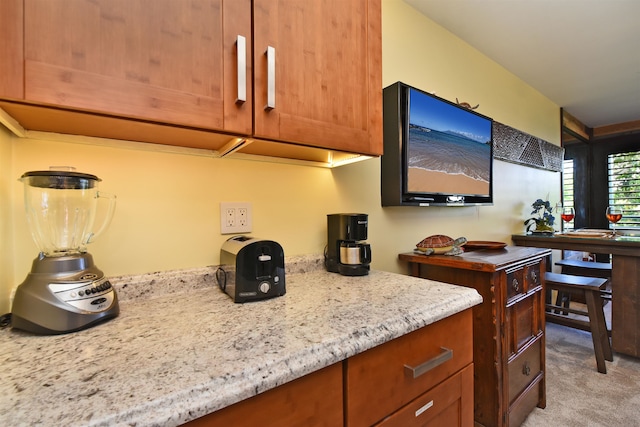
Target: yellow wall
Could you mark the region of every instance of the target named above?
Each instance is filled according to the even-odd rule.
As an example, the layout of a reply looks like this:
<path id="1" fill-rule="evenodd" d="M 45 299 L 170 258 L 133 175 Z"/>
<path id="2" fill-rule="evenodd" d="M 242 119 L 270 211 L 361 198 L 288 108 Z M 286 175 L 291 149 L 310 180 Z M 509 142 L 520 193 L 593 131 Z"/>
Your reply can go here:
<path id="1" fill-rule="evenodd" d="M 374 159 L 330 170 L 321 168 L 233 159 L 215 159 L 196 155 L 160 152 L 134 145 L 103 143 L 94 139 L 34 134 L 27 138 L 12 137 L 3 129 L 0 133 L 0 306 L 0 314 L 9 311 L 9 294 L 25 277 L 37 252 L 27 227 L 22 198 L 22 184 L 16 180 L 25 171 L 47 168 L 51 165 L 70 165 L 101 178 L 100 190 L 116 194 L 119 202 L 109 230 L 88 247 L 99 267 L 111 276 L 180 269 L 218 264 L 220 245 L 229 237 L 219 234 L 219 203 L 223 201 L 247 201 L 253 204 L 253 236 L 275 240 L 281 243 L 286 255 L 321 254 L 326 243 L 326 214 L 337 212 L 361 212 L 370 214 L 369 241 L 372 246 L 373 268 L 406 273 L 406 267 L 397 262 L 397 253 L 411 251 L 418 241 L 431 234 L 447 234 L 453 237 L 464 236 L 471 240 L 491 240 L 508 241 L 511 233 L 523 231 L 522 223 L 534 199 L 547 196 L 554 203 L 559 200 L 559 174 L 498 161 L 494 163 L 495 206 L 458 208 L 380 207 L 380 160 Z M 448 99 L 480 104 L 479 112 L 520 130 L 559 144 L 559 107 L 496 64 L 399 0 L 383 0 L 383 78 L 385 86 L 399 80 Z"/>
<path id="2" fill-rule="evenodd" d="M 14 253 L 12 228 L 13 220 L 13 204 L 11 199 L 11 195 L 13 188 L 12 182 L 13 177 L 11 164 L 12 160 L 12 137 L 8 131 L 0 124 L 0 315 L 10 311 L 9 297 L 11 290 L 14 285 Z"/>

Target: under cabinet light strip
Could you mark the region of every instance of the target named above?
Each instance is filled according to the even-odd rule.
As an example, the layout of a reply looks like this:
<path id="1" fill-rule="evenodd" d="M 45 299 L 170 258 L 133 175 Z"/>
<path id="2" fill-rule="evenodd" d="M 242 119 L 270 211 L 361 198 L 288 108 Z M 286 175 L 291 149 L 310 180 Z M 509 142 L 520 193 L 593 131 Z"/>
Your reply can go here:
<path id="1" fill-rule="evenodd" d="M 219 150 L 218 151 L 218 157 L 224 157 L 229 155 L 239 150 L 253 141 L 246 138 L 234 138 Z"/>

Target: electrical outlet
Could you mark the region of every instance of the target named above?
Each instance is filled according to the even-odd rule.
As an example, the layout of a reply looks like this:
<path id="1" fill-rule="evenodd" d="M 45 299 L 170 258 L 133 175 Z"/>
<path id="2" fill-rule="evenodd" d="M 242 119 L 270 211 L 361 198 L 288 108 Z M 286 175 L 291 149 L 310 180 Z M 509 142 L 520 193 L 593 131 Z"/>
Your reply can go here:
<path id="1" fill-rule="evenodd" d="M 248 215 L 246 207 L 239 207 L 236 211 L 236 225 L 239 227 L 246 227 L 247 225 L 247 219 Z"/>
<path id="2" fill-rule="evenodd" d="M 247 202 L 221 202 L 220 204 L 221 234 L 247 233 L 252 231 L 251 207 L 251 203 Z"/>

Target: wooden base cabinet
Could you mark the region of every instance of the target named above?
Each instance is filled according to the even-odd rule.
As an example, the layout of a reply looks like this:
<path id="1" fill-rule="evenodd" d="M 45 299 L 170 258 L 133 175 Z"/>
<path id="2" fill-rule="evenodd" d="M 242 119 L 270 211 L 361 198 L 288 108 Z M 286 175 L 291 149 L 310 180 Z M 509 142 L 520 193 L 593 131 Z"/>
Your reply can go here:
<path id="1" fill-rule="evenodd" d="M 321 426 L 334 427 L 339 426 L 356 427 L 360 426 L 401 427 L 427 426 L 440 427 L 467 427 L 473 425 L 473 391 L 472 310 L 468 309 L 328 367 L 188 423 L 189 427 L 204 427 L 231 426 L 240 427 Z"/>
<path id="2" fill-rule="evenodd" d="M 348 359 L 345 363 L 345 407 L 347 427 L 372 426 L 469 426 L 473 424 L 473 388 L 472 313 L 469 309 Z"/>
<path id="3" fill-rule="evenodd" d="M 401 254 L 400 259 L 409 262 L 411 275 L 475 288 L 483 298 L 483 304 L 473 307 L 473 338 L 475 423 L 481 426 L 518 426 L 524 421 L 533 408 L 546 406 L 545 359 L 544 272 L 546 268 L 546 258 L 551 254 L 551 250 L 521 247 L 508 247 L 502 250 L 483 250 L 468 252 L 458 256 Z"/>

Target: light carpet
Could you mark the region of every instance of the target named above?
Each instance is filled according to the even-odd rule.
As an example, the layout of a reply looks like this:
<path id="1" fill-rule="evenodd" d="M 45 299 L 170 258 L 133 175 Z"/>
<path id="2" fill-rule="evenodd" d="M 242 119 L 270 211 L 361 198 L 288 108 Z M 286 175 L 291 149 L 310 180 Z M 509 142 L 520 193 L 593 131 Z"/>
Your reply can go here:
<path id="1" fill-rule="evenodd" d="M 552 426 L 563 427 L 583 427 L 587 426 L 626 427 L 640 426 L 640 359 L 614 353 L 614 362 L 606 362 L 607 374 L 598 373 L 590 333 L 547 322 L 546 335 L 546 389 L 547 402 L 546 409 L 535 408 L 522 425 L 524 427 Z"/>

